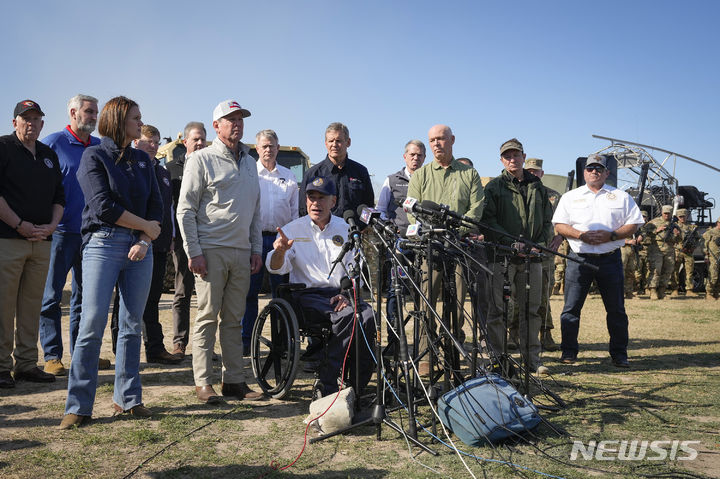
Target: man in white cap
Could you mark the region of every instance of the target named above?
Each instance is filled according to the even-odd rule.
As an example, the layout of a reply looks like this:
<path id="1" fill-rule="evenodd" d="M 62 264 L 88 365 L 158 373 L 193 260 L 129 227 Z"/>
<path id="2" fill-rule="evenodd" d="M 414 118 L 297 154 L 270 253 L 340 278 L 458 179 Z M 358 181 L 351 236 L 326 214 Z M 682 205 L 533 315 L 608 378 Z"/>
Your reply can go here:
<path id="1" fill-rule="evenodd" d="M 556 232 L 567 238 L 571 251 L 569 257 L 582 260 L 587 264 L 596 266 L 596 271 L 574 261 L 567 261 L 565 288 L 565 302 L 561 316 L 562 348 L 561 362 L 571 364 L 577 361 L 579 349 L 578 338 L 581 310 L 593 280 L 597 283 L 606 311 L 606 321 L 609 334 L 609 351 L 614 367 L 630 368 L 627 354 L 628 336 L 628 318 L 625 310 L 623 289 L 624 285 L 620 247 L 634 234 L 643 222 L 640 210 L 634 200 L 625 192 L 605 183 L 609 175 L 605 157 L 595 154 L 588 156 L 584 171 L 585 185 L 565 193 L 561 198 L 552 219 Z"/>
<path id="2" fill-rule="evenodd" d="M 197 150 L 187 158 L 179 196 L 177 216 L 188 260 L 189 270 L 195 274 L 198 310 L 193 330 L 193 370 L 197 397 L 203 403 L 217 403 L 221 401 L 212 386 L 212 356 L 218 325 L 222 357 L 222 394 L 240 399 L 252 400 L 261 398 L 261 394 L 250 390 L 244 378 L 242 346 L 242 321 L 251 274 L 260 271 L 261 265 L 262 239 L 260 225 L 260 191 L 255 160 L 249 153 L 249 148 L 240 141 L 243 135 L 244 119 L 251 114 L 235 100 L 226 100 L 217 105 L 213 113 L 213 125 L 218 137 L 206 148 Z"/>

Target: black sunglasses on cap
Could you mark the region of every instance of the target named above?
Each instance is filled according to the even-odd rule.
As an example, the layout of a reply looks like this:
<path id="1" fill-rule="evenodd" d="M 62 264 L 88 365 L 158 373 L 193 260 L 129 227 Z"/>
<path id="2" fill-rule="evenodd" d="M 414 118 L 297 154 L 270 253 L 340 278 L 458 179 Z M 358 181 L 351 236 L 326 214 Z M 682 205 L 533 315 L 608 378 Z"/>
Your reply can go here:
<path id="1" fill-rule="evenodd" d="M 595 171 L 599 173 L 602 173 L 605 169 L 603 166 L 599 165 L 591 165 L 585 167 L 585 171 L 590 172 Z"/>

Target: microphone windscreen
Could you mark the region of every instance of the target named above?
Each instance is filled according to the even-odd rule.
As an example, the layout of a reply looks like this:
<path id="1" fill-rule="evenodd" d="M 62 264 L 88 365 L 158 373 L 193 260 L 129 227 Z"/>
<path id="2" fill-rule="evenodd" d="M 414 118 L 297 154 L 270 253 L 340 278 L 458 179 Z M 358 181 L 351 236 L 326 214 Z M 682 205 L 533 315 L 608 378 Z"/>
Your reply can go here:
<path id="1" fill-rule="evenodd" d="M 343 214 L 343 219 L 347 222 L 349 221 L 347 220 L 353 219 L 354 221 L 355 213 L 351 210 L 346 210 Z"/>
<path id="2" fill-rule="evenodd" d="M 363 212 L 366 208 L 370 208 L 365 204 L 362 204 L 358 206 L 356 211 L 358 216 L 362 216 Z"/>
<path id="3" fill-rule="evenodd" d="M 434 211 L 438 211 L 440 209 L 438 204 L 429 200 L 423 200 L 420 204 L 422 207 L 428 210 Z"/>

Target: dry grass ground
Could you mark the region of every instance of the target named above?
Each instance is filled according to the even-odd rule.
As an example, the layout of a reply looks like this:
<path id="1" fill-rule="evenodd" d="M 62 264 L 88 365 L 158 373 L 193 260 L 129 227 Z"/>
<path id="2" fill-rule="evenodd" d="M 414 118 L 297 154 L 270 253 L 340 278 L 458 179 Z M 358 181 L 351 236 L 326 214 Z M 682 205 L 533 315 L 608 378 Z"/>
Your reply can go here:
<path id="1" fill-rule="evenodd" d="M 376 441 L 374 428 L 366 427 L 307 447 L 296 464 L 284 472 L 276 472 L 272 467 L 291 463 L 303 448 L 304 418 L 308 411 L 311 377 L 301 374 L 287 399 L 250 403 L 231 401 L 219 408 L 198 404 L 194 396 L 190 358 L 176 366 L 154 367 L 143 362 L 142 377 L 145 403 L 156 413 L 151 419 L 137 420 L 111 414 L 113 371 L 101 371 L 92 426 L 64 432 L 56 429 L 63 412 L 67 379 L 62 378 L 50 385 L 19 383 L 16 389 L 0 391 L 0 476 L 6 478 L 65 477 L 139 477 L 164 478 L 217 477 L 258 478 L 263 477 L 386 478 L 471 477 L 456 454 L 421 433 L 420 440 L 441 452 L 437 458 L 407 447 L 403 438 L 389 428 L 382 428 L 382 441 Z M 626 303 L 630 318 L 630 370 L 615 369 L 607 356 L 607 333 L 600 298 L 590 297 L 585 307 L 581 327 L 581 361 L 571 366 L 558 363 L 559 353 L 544 354 L 552 376 L 543 382 L 568 404 L 565 410 L 543 413 L 550 426 L 544 423 L 525 442 L 493 448 L 475 448 L 456 442 L 475 477 L 544 477 L 534 470 L 556 477 L 720 477 L 720 303 L 687 298 L 656 302 L 636 298 Z M 625 462 L 569 459 L 572 441 L 629 440 L 697 440 L 698 457 L 691 461 L 651 460 Z M 168 294 L 161 304 L 166 341 L 171 324 Z M 556 322 L 563 301 L 553 296 L 552 305 Z M 107 333 L 102 356 L 112 357 Z M 398 422 L 407 420 L 396 412 L 391 415 Z M 429 409 L 425 406 L 420 411 L 425 419 Z"/>

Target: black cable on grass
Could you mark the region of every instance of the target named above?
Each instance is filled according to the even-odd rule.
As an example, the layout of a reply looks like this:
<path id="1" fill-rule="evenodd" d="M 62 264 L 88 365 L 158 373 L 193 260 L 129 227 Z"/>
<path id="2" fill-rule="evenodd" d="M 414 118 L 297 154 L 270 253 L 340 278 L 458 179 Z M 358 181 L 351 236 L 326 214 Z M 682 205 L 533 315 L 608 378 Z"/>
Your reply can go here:
<path id="1" fill-rule="evenodd" d="M 237 406 L 225 413 L 214 418 L 190 431 L 183 436 L 170 442 L 155 453 L 147 458 L 137 466 L 133 470 L 123 477 L 123 479 L 128 479 L 136 474 L 143 466 L 147 464 L 155 458 L 162 454 L 171 447 L 177 444 L 182 440 L 190 436 L 208 426 L 218 421 L 239 410 L 242 406 Z"/>

